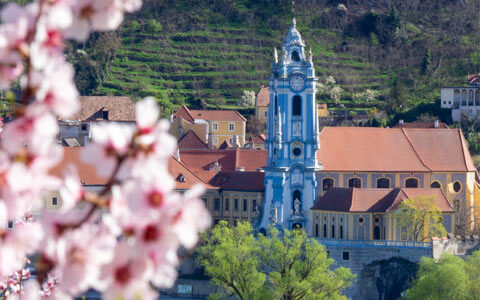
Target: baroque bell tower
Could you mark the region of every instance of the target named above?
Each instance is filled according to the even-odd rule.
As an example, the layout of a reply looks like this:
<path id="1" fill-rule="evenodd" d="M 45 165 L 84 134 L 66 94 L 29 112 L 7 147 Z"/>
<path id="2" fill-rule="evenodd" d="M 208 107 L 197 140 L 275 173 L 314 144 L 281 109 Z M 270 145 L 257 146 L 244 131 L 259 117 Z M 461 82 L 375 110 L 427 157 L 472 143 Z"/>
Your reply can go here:
<path id="1" fill-rule="evenodd" d="M 317 184 L 315 172 L 322 169 L 315 154 L 319 148 L 319 134 L 318 121 L 315 97 L 317 79 L 315 75 L 311 50 L 306 55 L 305 45 L 299 32 L 296 27 L 295 17 L 285 39 L 279 56 L 275 47 L 269 88 L 270 94 L 270 101 L 268 117 L 266 147 L 268 151 L 268 162 L 265 171 L 265 198 L 262 217 L 259 226 L 260 231 L 266 230 L 270 224 L 289 229 L 296 228 L 303 228 L 310 236 L 312 231 L 311 208 L 315 202 Z"/>

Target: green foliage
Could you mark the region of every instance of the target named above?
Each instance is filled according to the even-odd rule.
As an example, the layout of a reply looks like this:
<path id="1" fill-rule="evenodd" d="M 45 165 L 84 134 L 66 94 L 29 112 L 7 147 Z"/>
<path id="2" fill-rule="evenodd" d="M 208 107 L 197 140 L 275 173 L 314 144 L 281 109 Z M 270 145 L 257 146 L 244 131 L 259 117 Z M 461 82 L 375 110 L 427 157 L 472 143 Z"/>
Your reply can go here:
<path id="1" fill-rule="evenodd" d="M 462 115 L 459 125 L 464 135 L 469 147 L 469 150 L 472 155 L 476 155 L 480 154 L 480 118 L 471 119 L 466 117 Z"/>
<path id="2" fill-rule="evenodd" d="M 431 258 L 424 257 L 420 262 L 420 268 L 411 289 L 406 291 L 406 299 L 424 300 L 436 299 L 469 300 L 480 300 L 480 251 L 476 251 L 464 261 L 456 256 L 446 253 L 437 261 Z"/>
<path id="3" fill-rule="evenodd" d="M 407 93 L 406 89 L 402 81 L 400 80 L 398 75 L 396 75 L 391 88 L 389 96 L 389 106 L 387 110 L 387 111 L 392 112 L 397 112 L 401 111 L 405 109 Z"/>
<path id="4" fill-rule="evenodd" d="M 140 25 L 138 21 L 134 20 L 130 22 L 129 26 L 129 30 L 131 30 L 133 32 L 138 31 L 140 29 Z"/>
<path id="5" fill-rule="evenodd" d="M 270 229 L 268 238 L 260 234 L 257 239 L 253 236 L 251 225 L 245 221 L 230 229 L 226 222 L 222 221 L 208 233 L 204 235 L 205 244 L 198 249 L 200 264 L 204 266 L 206 274 L 212 277 L 212 282 L 219 288 L 216 297 L 226 297 L 234 295 L 241 299 L 346 299 L 341 294 L 342 290 L 351 284 L 355 276 L 346 268 L 331 269 L 334 260 L 329 259 L 324 247 L 315 240 L 307 237 L 305 231 L 284 231 L 282 236 L 274 227 Z"/>
<path id="6" fill-rule="evenodd" d="M 430 49 L 427 48 L 424 55 L 421 66 L 421 74 L 423 75 L 427 75 L 428 71 L 431 64 L 431 56 Z"/>
<path id="7" fill-rule="evenodd" d="M 206 274 L 212 278 L 212 283 L 219 288 L 217 293 L 219 297 L 236 295 L 240 299 L 244 300 L 257 299 L 261 294 L 264 282 L 266 278 L 265 274 L 259 271 L 259 262 L 255 254 L 259 252 L 259 248 L 252 233 L 252 228 L 250 224 L 246 222 L 241 222 L 236 226 L 231 228 L 226 221 L 220 221 L 218 225 L 216 226 L 203 236 L 205 243 L 197 249 L 200 264 L 205 268 Z"/>
<path id="8" fill-rule="evenodd" d="M 152 33 L 156 33 L 161 31 L 163 27 L 161 23 L 158 22 L 154 19 L 150 19 L 146 25 L 146 28 L 147 32 Z"/>
<path id="9" fill-rule="evenodd" d="M 342 267 L 332 271 L 331 268 L 333 260 L 329 258 L 324 246 L 320 244 L 314 239 L 309 239 L 303 230 L 299 230 L 291 231 L 285 230 L 282 235 L 273 226 L 269 232 L 270 237 L 259 235 L 258 240 L 260 247 L 260 251 L 258 254 L 262 271 L 268 274 L 265 286 L 267 292 L 272 298 L 279 299 L 347 299 L 339 292 L 351 284 L 355 277 L 348 269 Z"/>
<path id="10" fill-rule="evenodd" d="M 402 228 L 402 234 L 405 234 L 406 240 L 421 241 L 429 240 L 432 237 L 442 237 L 446 235 L 446 231 L 442 224 L 441 211 L 435 203 L 434 196 L 429 197 L 420 195 L 406 200 L 401 203 L 396 213 L 398 227 Z"/>

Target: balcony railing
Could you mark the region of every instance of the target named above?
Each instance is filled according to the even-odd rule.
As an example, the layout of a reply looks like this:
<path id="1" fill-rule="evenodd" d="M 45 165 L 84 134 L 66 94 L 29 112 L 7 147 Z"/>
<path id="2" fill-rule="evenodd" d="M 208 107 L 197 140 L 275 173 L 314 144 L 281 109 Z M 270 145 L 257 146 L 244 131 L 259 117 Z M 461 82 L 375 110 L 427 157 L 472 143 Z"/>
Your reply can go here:
<path id="1" fill-rule="evenodd" d="M 351 247 L 395 247 L 400 248 L 398 247 L 405 248 L 432 248 L 432 242 L 426 242 L 404 241 L 377 240 L 369 241 L 345 240 L 334 240 L 328 239 L 316 238 L 318 242 L 326 246 Z"/>

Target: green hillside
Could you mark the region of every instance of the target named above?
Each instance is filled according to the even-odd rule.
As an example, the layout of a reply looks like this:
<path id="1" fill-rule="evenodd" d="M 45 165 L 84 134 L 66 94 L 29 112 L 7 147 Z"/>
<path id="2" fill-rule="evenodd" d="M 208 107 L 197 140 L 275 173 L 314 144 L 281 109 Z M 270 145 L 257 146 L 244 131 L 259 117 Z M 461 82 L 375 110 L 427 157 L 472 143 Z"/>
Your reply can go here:
<path id="1" fill-rule="evenodd" d="M 422 103 L 430 103 L 439 98 L 439 87 L 443 85 L 463 84 L 467 73 L 478 71 L 480 66 L 480 27 L 478 15 L 480 4 L 479 0 L 371 1 L 343 1 L 295 0 L 297 25 L 308 47 L 312 48 L 317 74 L 322 80 L 331 74 L 345 91 L 337 104 L 326 94 L 319 94 L 319 101 L 328 102 L 331 107 L 340 106 L 368 109 L 372 107 L 387 109 L 397 105 L 395 112 L 411 109 Z M 118 45 L 109 50 L 108 58 L 99 65 L 106 67 L 91 86 L 81 92 L 102 95 L 129 95 L 137 98 L 154 94 L 168 111 L 182 104 L 199 105 L 202 99 L 210 106 L 234 107 L 243 90 L 258 90 L 262 84 L 267 84 L 273 55 L 273 46 L 279 48 L 291 23 L 291 2 L 286 0 L 148 0 L 139 13 L 128 16 L 123 26 L 117 33 Z M 375 90 L 378 96 L 376 100 L 367 102 L 357 95 L 368 89 Z M 96 63 L 95 42 L 83 46 Z M 391 92 L 395 78 L 402 88 L 400 94 Z"/>

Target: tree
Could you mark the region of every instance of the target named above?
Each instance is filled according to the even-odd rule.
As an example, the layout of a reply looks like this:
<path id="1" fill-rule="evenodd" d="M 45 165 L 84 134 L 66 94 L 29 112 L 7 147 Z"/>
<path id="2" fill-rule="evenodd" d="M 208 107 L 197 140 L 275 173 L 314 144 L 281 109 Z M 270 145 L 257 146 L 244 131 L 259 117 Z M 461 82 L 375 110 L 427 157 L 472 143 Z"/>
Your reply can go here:
<path id="1" fill-rule="evenodd" d="M 420 267 L 415 280 L 411 289 L 406 291 L 406 299 L 413 299 L 417 300 L 424 299 L 467 299 L 468 278 L 465 272 L 465 263 L 461 258 L 448 254 L 444 254 L 437 262 L 432 258 L 423 257 L 420 262 Z"/>
<path id="2" fill-rule="evenodd" d="M 280 234 L 273 226 L 269 231 L 269 236 L 259 235 L 257 239 L 253 236 L 251 225 L 246 222 L 241 222 L 235 227 L 229 228 L 226 222 L 221 222 L 205 236 L 205 244 L 197 250 L 199 254 L 200 264 L 205 267 L 206 274 L 211 276 L 213 282 L 219 289 L 218 297 L 235 295 L 241 299 L 345 299 L 341 294 L 342 290 L 349 286 L 355 277 L 347 268 L 330 269 L 333 263 L 332 259 L 328 258 L 325 248 L 316 241 L 307 237 L 305 232 L 300 230 L 293 232 L 286 230 Z"/>
<path id="3" fill-rule="evenodd" d="M 237 226 L 230 228 L 226 221 L 220 221 L 219 224 L 203 236 L 205 243 L 197 250 L 200 264 L 204 267 L 207 275 L 212 277 L 213 284 L 219 288 L 217 296 L 222 297 L 234 295 L 243 300 L 258 299 L 261 293 L 265 280 L 266 275 L 259 271 L 259 262 L 255 253 L 258 253 L 259 248 L 252 233 L 252 228 L 250 224 L 246 222 L 240 222 Z"/>
<path id="4" fill-rule="evenodd" d="M 420 241 L 424 241 L 434 236 L 446 236 L 446 231 L 442 224 L 441 212 L 437 205 L 435 204 L 433 195 L 430 197 L 421 195 L 416 197 L 407 199 L 401 203 L 398 209 L 397 216 L 398 224 L 405 232 L 407 240 Z"/>
<path id="5" fill-rule="evenodd" d="M 397 75 L 393 82 L 389 97 L 389 110 L 393 112 L 395 112 L 403 110 L 405 106 L 406 100 L 406 90 L 404 85 Z"/>
<path id="6" fill-rule="evenodd" d="M 332 99 L 336 101 L 334 102 L 338 105 L 343 93 L 343 89 L 342 88 L 338 86 L 334 86 L 334 87 L 330 89 L 329 94 Z"/>
<path id="7" fill-rule="evenodd" d="M 421 73 L 422 75 L 426 75 L 431 64 L 431 56 L 430 49 L 427 48 L 424 55 L 421 66 Z"/>
<path id="8" fill-rule="evenodd" d="M 260 134 L 265 132 L 266 126 L 266 122 L 257 118 L 258 117 L 253 116 L 249 116 L 246 127 L 246 132 L 253 135 L 254 136 L 256 136 Z"/>
<path id="9" fill-rule="evenodd" d="M 320 244 L 314 239 L 309 239 L 303 230 L 285 231 L 281 235 L 276 228 L 271 227 L 269 231 L 269 237 L 259 235 L 258 240 L 260 247 L 259 257 L 261 270 L 266 274 L 268 274 L 265 288 L 269 295 L 276 299 L 287 299 L 291 300 L 302 299 L 338 299 L 345 298 L 341 295 L 341 291 L 350 285 L 355 277 L 348 268 L 338 268 L 334 271 L 330 269 L 334 260 L 329 258 L 324 246 Z"/>
<path id="10" fill-rule="evenodd" d="M 255 95 L 254 91 L 252 91 L 244 90 L 242 95 L 240 99 L 237 101 L 237 105 L 243 107 L 251 107 L 255 105 Z"/>
<path id="11" fill-rule="evenodd" d="M 432 258 L 423 257 L 420 263 L 420 268 L 410 289 L 406 291 L 406 299 L 449 299 L 480 300 L 480 251 L 475 251 L 464 260 L 462 258 L 446 253 L 437 261 Z"/>

